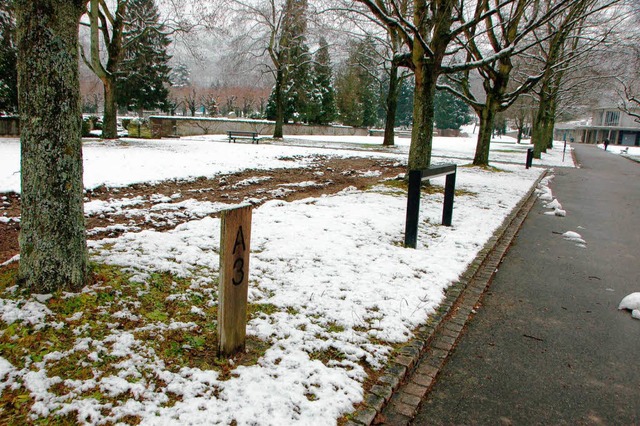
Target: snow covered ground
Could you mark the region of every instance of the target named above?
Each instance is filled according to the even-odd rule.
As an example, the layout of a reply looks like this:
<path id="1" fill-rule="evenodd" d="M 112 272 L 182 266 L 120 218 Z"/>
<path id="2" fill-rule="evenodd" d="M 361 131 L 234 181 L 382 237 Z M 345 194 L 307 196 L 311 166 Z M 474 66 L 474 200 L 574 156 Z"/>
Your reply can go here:
<path id="1" fill-rule="evenodd" d="M 617 154 L 621 154 L 636 158 L 640 158 L 640 147 L 632 146 L 612 145 L 610 144 L 607 150 L 612 153 Z M 604 149 L 604 144 L 598 144 L 599 149 Z"/>
<path id="2" fill-rule="evenodd" d="M 0 329 L 21 321 L 35 328 L 68 327 L 78 338 L 69 350 L 46 355 L 19 368 L 0 355 L 0 393 L 18 389 L 33 397 L 32 419 L 71 412 L 79 423 L 94 424 L 120 421 L 134 415 L 144 424 L 274 424 L 332 425 L 362 399 L 367 366 L 376 370 L 384 366 L 395 343 L 407 341 L 442 301 L 445 289 L 463 272 L 495 230 L 543 172 L 541 168 L 524 169 L 526 147 L 505 139 L 492 145 L 492 163 L 498 170 L 458 167 L 457 189 L 464 191 L 456 197 L 452 227 L 441 227 L 442 193 L 422 194 L 417 250 L 402 248 L 407 193 L 385 181 L 364 192 L 351 187 L 335 194 L 289 202 L 274 199 L 253 210 L 249 304 L 272 307 L 249 320 L 248 335 L 267 343 L 267 350 L 254 365 L 237 366 L 229 378 L 214 370 L 193 367 L 171 368 L 141 335 L 152 329 L 159 340 L 173 330 L 194 330 L 192 322 L 163 317 L 137 326 L 136 300 L 122 300 L 112 308 L 108 334 L 92 336 L 79 311 L 59 323 L 52 323 L 52 314 L 45 299 L 16 299 L 14 287 L 0 294 Z M 381 138 L 306 138 L 307 146 L 228 144 L 220 136 L 158 141 L 88 142 L 84 148 L 86 187 L 122 186 L 137 182 L 192 178 L 248 169 L 306 167 L 319 155 L 347 156 L 381 156 L 406 161 L 408 139 L 397 138 L 398 146 L 385 152 L 347 150 L 350 145 L 381 145 Z M 89 242 L 93 260 L 121 266 L 134 274 L 133 281 L 145 285 L 156 272 L 168 272 L 190 283 L 188 290 L 170 297 L 188 301 L 196 294 L 205 301 L 190 308 L 194 318 L 217 303 L 216 288 L 220 220 L 211 216 L 188 221 L 167 232 L 147 230 Z M 17 140 L 0 139 L 0 192 L 19 191 L 19 148 Z M 435 162 L 469 163 L 476 143 L 472 138 L 435 138 L 434 147 Z M 89 366 L 111 358 L 110 369 L 95 369 L 91 378 L 68 380 L 53 373 L 58 362 L 66 357 L 76 357 Z M 563 164 L 561 148 L 547 153 L 539 164 L 573 166 L 569 151 Z M 182 207 L 195 210 L 212 207 L 189 202 Z M 118 399 L 106 402 L 95 396 L 96 391 Z M 99 287 L 87 287 L 82 294 L 101 292 Z M 443 185 L 444 177 L 433 180 L 436 185 Z M 330 353 L 328 360 L 316 355 Z M 93 203 L 87 208 L 104 208 Z"/>
<path id="3" fill-rule="evenodd" d="M 350 152 L 344 147 L 371 146 L 382 148 L 382 137 L 334 136 L 308 136 L 291 138 L 292 143 L 308 144 L 308 147 L 288 146 L 284 145 L 227 144 L 224 134 L 175 139 L 149 140 L 125 139 L 116 142 L 88 141 L 83 146 L 85 188 L 94 188 L 101 185 L 115 187 L 142 182 L 155 182 L 165 179 L 185 179 L 203 176 L 207 177 L 252 168 L 291 168 L 304 166 L 314 155 L 357 156 L 375 155 L 380 156 L 385 154 L 377 153 Z M 19 139 L 0 139 L 0 192 L 19 192 L 20 184 Z M 445 137 L 435 137 L 433 144 L 434 163 L 456 160 L 461 163 L 472 161 L 476 142 L 474 137 L 449 138 Z M 502 137 L 492 142 L 490 161 L 524 164 L 529 144 L 516 144 L 514 138 Z M 559 166 L 574 167 L 569 146 L 562 162 L 562 143 L 558 142 L 556 148 L 544 154 L 542 160 L 534 160 L 534 165 L 549 167 Z M 395 156 L 406 161 L 410 140 L 406 138 L 396 138 L 396 147 L 388 149 L 388 156 Z"/>

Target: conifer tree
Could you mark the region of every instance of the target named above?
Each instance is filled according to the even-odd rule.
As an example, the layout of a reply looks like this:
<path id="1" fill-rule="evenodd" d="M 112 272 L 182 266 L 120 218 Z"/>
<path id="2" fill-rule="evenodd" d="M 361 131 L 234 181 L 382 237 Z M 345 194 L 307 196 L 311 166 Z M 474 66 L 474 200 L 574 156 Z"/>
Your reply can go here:
<path id="1" fill-rule="evenodd" d="M 462 125 L 467 124 L 471 121 L 471 117 L 468 106 L 465 101 L 449 92 L 442 90 L 437 90 L 434 99 L 434 123 L 436 128 L 441 130 L 448 129 L 459 130 Z"/>
<path id="2" fill-rule="evenodd" d="M 131 0 L 127 9 L 128 20 L 125 26 L 124 47 L 124 55 L 121 68 L 121 75 L 117 83 L 118 104 L 131 110 L 140 111 L 147 109 L 164 108 L 167 103 L 170 67 L 167 65 L 170 58 L 166 51 L 172 40 L 164 33 L 165 29 L 159 22 L 159 13 L 154 0 Z"/>
<path id="3" fill-rule="evenodd" d="M 172 87 L 178 88 L 187 87 L 191 85 L 191 74 L 189 69 L 187 65 L 183 62 L 178 62 L 172 69 L 169 75 L 170 83 Z"/>
<path id="4" fill-rule="evenodd" d="M 269 98 L 266 111 L 267 119 L 277 119 L 278 102 L 282 102 L 283 114 L 283 121 L 307 121 L 307 111 L 309 103 L 311 90 L 311 56 L 306 41 L 307 21 L 306 23 L 307 0 L 286 0 L 283 15 L 282 30 L 279 36 L 279 71 L 280 75 Z"/>
<path id="5" fill-rule="evenodd" d="M 332 79 L 332 70 L 328 44 L 325 38 L 321 37 L 319 41 L 319 48 L 315 56 L 313 81 L 314 85 L 308 111 L 308 118 L 310 123 L 319 124 L 327 124 L 333 121 L 336 117 L 335 94 Z"/>
<path id="6" fill-rule="evenodd" d="M 413 118 L 413 106 L 414 84 L 413 76 L 408 78 L 404 79 L 399 90 L 398 101 L 395 123 L 396 126 L 411 126 Z"/>
<path id="7" fill-rule="evenodd" d="M 337 106 L 343 123 L 347 125 L 369 127 L 374 126 L 378 119 L 378 110 L 380 103 L 380 92 L 376 77 L 378 66 L 375 60 L 375 45 L 373 40 L 368 37 L 362 41 L 351 44 L 349 56 L 347 62 L 340 72 L 336 79 L 336 92 Z"/>

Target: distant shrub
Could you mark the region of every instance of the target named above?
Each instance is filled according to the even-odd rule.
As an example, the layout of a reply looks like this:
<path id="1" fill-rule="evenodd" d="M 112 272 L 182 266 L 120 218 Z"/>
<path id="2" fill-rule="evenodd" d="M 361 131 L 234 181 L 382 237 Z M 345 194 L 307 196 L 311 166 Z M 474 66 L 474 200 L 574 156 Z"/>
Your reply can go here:
<path id="1" fill-rule="evenodd" d="M 150 125 L 149 120 L 140 118 L 135 118 L 130 121 L 127 127 L 128 135 L 130 137 L 138 138 L 151 139 L 152 137 Z"/>

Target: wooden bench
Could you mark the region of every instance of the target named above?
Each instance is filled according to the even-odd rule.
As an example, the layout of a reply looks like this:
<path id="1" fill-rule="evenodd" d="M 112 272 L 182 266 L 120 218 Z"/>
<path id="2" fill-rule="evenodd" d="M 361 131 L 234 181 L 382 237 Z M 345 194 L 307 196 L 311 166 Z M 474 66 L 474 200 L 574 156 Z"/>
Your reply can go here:
<path id="1" fill-rule="evenodd" d="M 228 131 L 227 134 L 228 132 L 229 143 L 233 142 L 235 143 L 237 138 L 238 139 L 251 139 L 253 144 L 254 143 L 258 144 L 258 138 L 259 134 L 257 132 L 245 131 Z"/>

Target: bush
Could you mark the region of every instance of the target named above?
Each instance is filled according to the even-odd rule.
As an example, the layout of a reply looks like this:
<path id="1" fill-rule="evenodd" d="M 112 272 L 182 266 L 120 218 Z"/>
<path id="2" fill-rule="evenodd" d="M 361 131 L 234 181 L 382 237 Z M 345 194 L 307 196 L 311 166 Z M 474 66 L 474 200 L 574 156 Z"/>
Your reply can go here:
<path id="1" fill-rule="evenodd" d="M 128 135 L 130 137 L 134 137 L 147 139 L 151 139 L 152 137 L 149 120 L 145 119 L 135 118 L 137 119 L 132 119 L 127 127 Z"/>
<path id="2" fill-rule="evenodd" d="M 91 116 L 83 117 L 82 124 L 82 136 L 84 137 L 93 136 L 89 133 L 93 130 L 102 130 L 102 124 L 99 117 L 92 115 Z"/>
<path id="3" fill-rule="evenodd" d="M 88 118 L 84 118 L 82 122 L 82 135 L 83 137 L 87 137 L 90 136 L 90 131 L 92 130 L 90 121 Z"/>

